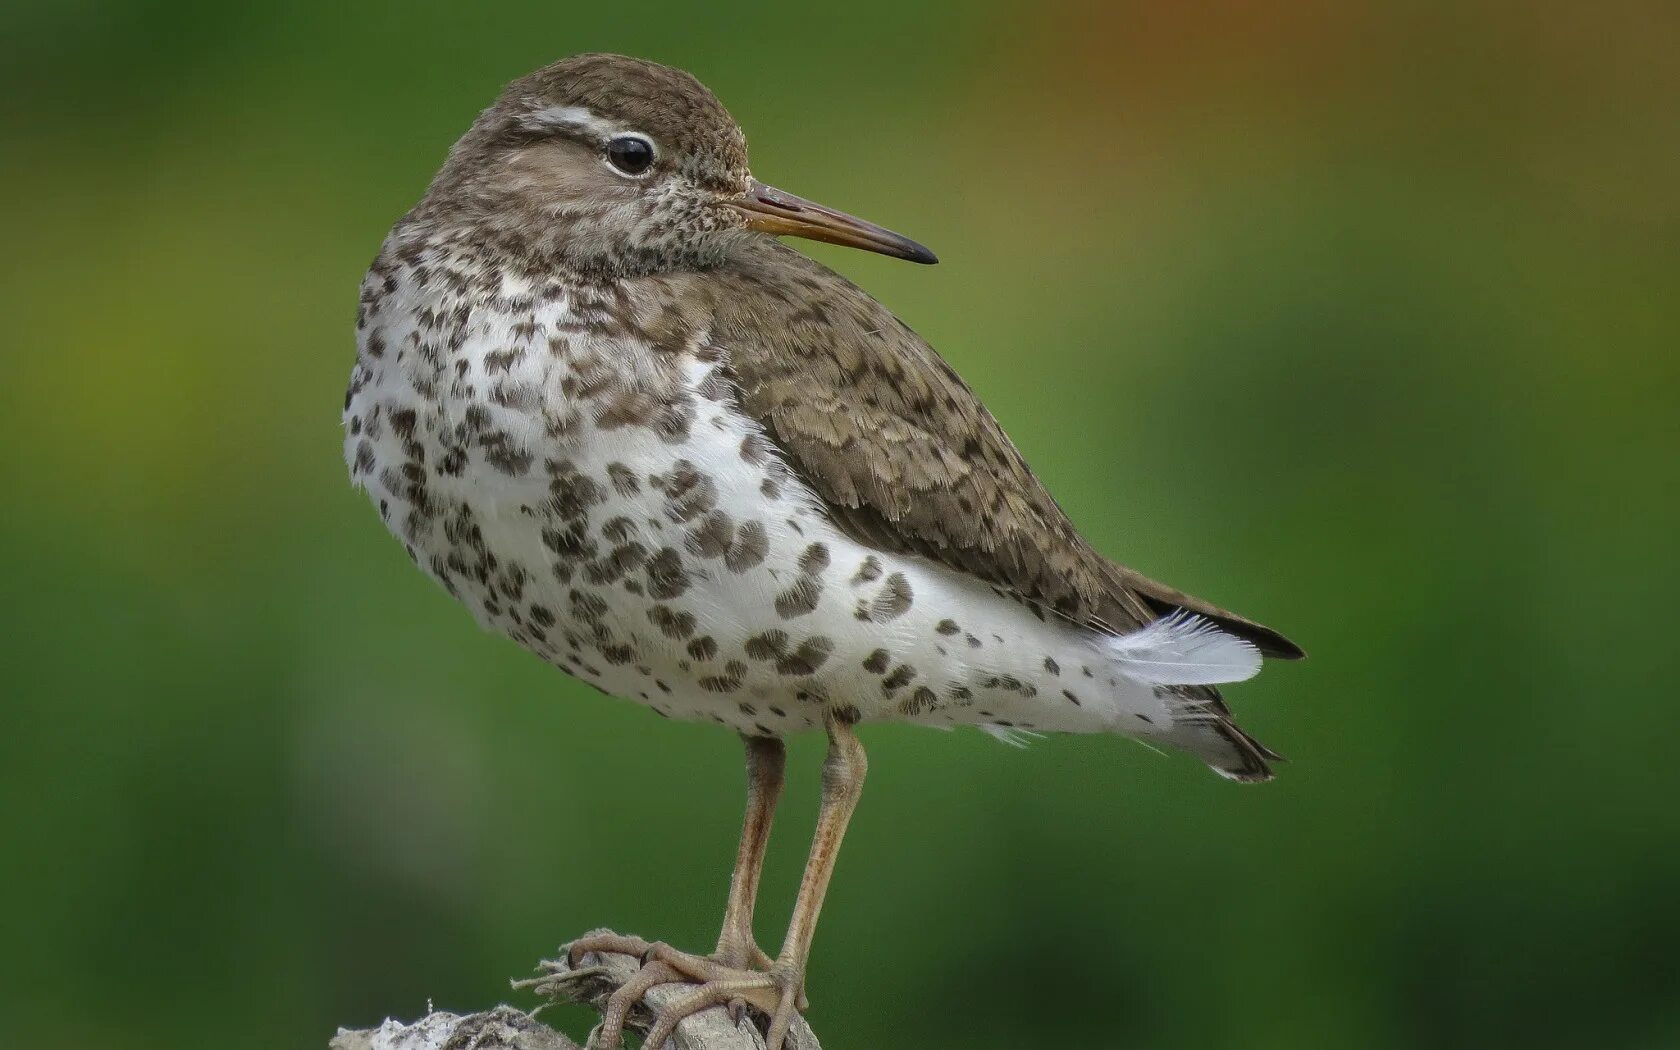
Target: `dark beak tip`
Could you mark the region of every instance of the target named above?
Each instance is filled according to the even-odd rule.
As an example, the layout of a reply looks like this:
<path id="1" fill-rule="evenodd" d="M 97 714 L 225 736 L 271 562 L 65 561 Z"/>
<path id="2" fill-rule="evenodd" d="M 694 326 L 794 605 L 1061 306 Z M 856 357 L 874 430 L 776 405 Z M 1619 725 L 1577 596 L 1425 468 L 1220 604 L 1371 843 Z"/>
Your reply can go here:
<path id="1" fill-rule="evenodd" d="M 938 256 L 921 243 L 902 237 L 897 250 L 888 253 L 902 260 L 924 265 L 933 265 L 939 262 Z"/>

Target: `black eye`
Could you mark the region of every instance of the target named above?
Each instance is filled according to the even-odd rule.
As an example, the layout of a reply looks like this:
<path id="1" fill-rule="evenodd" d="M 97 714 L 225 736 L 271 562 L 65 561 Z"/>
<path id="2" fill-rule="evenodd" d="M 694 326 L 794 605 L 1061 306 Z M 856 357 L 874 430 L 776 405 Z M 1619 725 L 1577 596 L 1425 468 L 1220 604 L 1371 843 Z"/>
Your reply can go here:
<path id="1" fill-rule="evenodd" d="M 654 150 L 652 145 L 647 139 L 633 135 L 619 135 L 608 141 L 606 154 L 609 161 L 616 169 L 628 175 L 639 175 L 645 173 L 654 163 Z"/>

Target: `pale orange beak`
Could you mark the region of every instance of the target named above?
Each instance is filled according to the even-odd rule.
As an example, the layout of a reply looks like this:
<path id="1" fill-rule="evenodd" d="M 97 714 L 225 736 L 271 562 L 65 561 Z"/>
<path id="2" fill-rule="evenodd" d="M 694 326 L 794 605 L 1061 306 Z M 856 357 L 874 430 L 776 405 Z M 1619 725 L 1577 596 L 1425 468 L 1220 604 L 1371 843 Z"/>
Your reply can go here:
<path id="1" fill-rule="evenodd" d="M 724 201 L 727 205 L 747 215 L 747 228 L 779 236 L 795 236 L 864 250 L 924 264 L 937 263 L 937 257 L 921 244 L 885 228 L 753 180 L 745 196 Z"/>

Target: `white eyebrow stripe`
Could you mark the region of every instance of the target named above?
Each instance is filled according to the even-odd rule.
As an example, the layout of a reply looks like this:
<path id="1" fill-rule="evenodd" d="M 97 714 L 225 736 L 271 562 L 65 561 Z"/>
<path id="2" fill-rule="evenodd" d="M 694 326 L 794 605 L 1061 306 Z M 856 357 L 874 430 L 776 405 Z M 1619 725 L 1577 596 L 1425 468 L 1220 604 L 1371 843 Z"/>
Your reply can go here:
<path id="1" fill-rule="evenodd" d="M 530 130 L 540 130 L 562 128 L 586 130 L 601 138 L 608 138 L 619 129 L 598 117 L 586 107 L 576 106 L 551 106 L 525 115 L 520 118 L 520 124 Z"/>

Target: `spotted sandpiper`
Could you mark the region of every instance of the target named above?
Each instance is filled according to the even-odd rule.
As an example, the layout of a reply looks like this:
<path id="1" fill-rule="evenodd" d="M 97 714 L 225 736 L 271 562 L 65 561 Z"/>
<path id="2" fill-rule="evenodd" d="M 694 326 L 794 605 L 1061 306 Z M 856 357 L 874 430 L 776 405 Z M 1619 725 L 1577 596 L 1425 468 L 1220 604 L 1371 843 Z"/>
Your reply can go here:
<path id="1" fill-rule="evenodd" d="M 1237 727 L 1214 685 L 1251 678 L 1265 657 L 1296 658 L 1302 651 L 1276 632 L 1110 562 L 1081 537 L 986 408 L 929 345 L 860 288 L 775 239 L 800 236 L 930 264 L 934 254 L 905 236 L 760 183 L 749 172 L 744 134 L 713 94 L 685 72 L 633 58 L 593 53 L 565 59 L 512 82 L 454 146 L 420 203 L 393 227 L 362 285 L 356 361 L 344 413 L 350 471 L 417 565 L 494 629 L 584 682 L 669 717 L 717 722 L 745 740 L 749 799 L 719 942 L 704 957 L 621 937 L 579 942 L 573 949 L 644 953 L 646 964 L 609 1002 L 600 1042 L 615 1046 L 628 1010 L 652 984 L 690 981 L 698 986 L 658 1018 L 647 1043 L 657 1047 L 686 1015 L 714 1005 L 753 1006 L 768 1018 L 767 1045 L 778 1050 L 800 1001 L 815 924 L 867 764 L 854 727 L 868 721 L 977 726 L 1005 739 L 1029 732 L 1117 733 L 1176 746 L 1235 781 L 1268 780 L 1274 754 Z M 818 727 L 828 735 L 819 820 L 785 941 L 774 959 L 758 949 L 751 929 L 759 872 L 783 778 L 784 736 Z"/>

